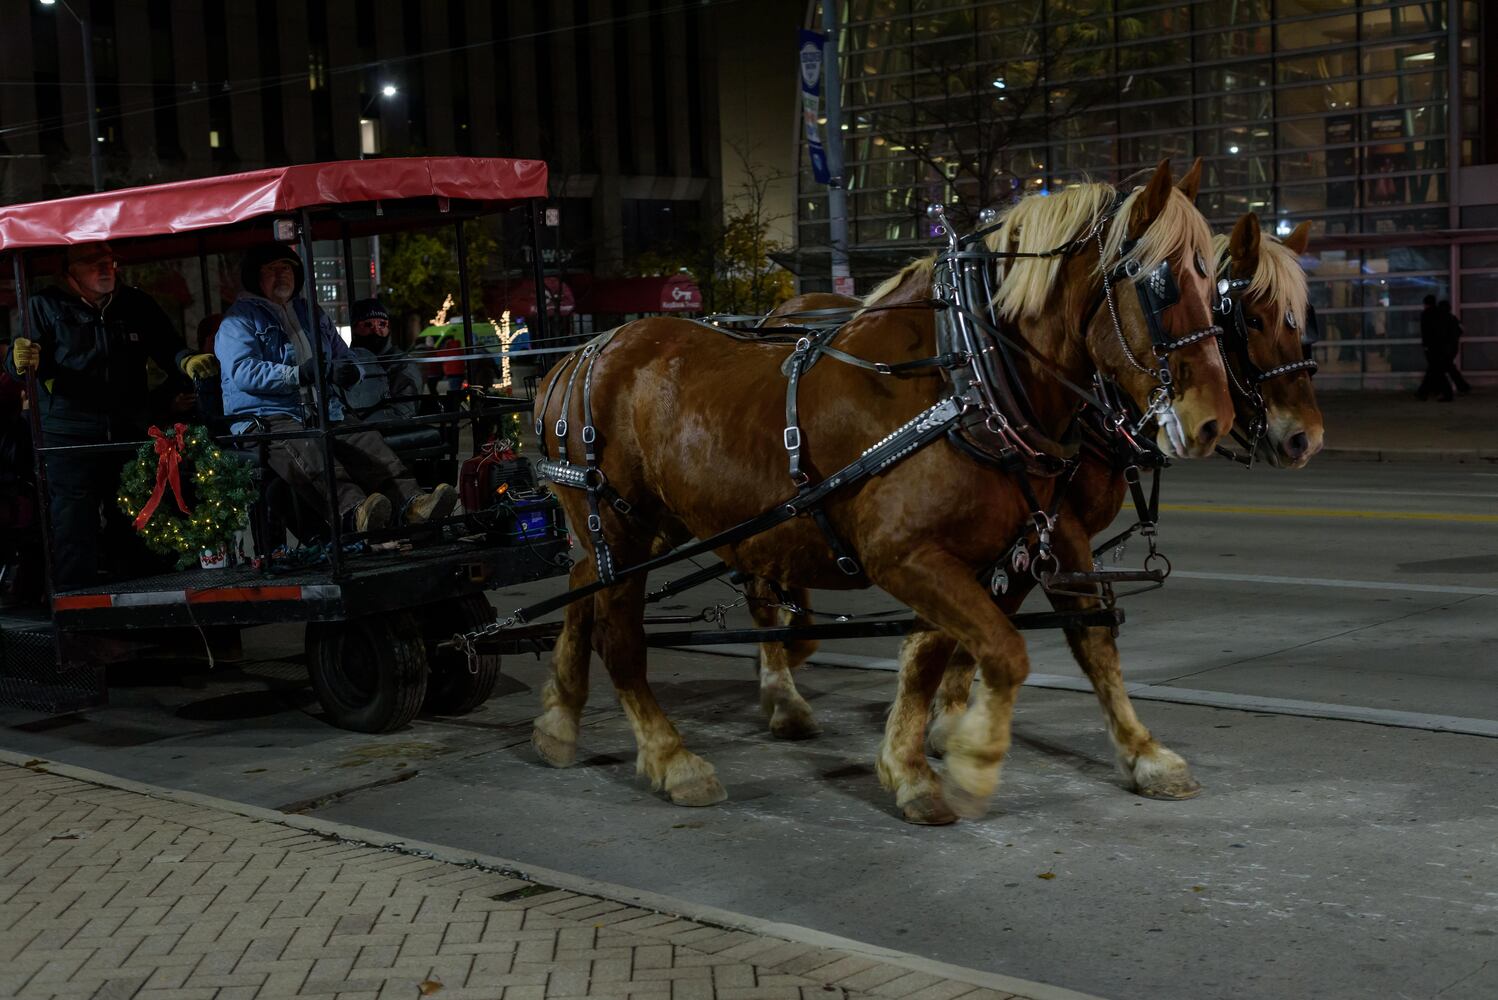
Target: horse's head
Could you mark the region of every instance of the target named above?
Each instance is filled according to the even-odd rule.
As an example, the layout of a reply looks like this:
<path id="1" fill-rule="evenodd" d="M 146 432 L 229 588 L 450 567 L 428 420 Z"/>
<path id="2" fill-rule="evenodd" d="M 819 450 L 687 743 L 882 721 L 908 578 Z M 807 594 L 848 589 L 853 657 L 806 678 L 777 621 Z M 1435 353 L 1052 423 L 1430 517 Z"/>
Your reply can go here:
<path id="1" fill-rule="evenodd" d="M 1113 287 L 1112 308 L 1105 300 L 1086 328 L 1088 350 L 1099 370 L 1111 377 L 1146 413 L 1166 386 L 1169 402 L 1158 410 L 1156 440 L 1163 453 L 1173 457 L 1188 458 L 1209 456 L 1233 424 L 1232 395 L 1213 327 L 1214 280 L 1210 229 L 1194 203 L 1202 168 L 1199 160 L 1176 187 L 1167 161 L 1162 161 L 1147 184 L 1128 195 L 1108 224 L 1097 266 Z"/>
<path id="2" fill-rule="evenodd" d="M 1230 236 L 1215 239 L 1217 273 L 1233 283 L 1229 293 L 1237 302 L 1226 323 L 1224 342 L 1236 383 L 1249 392 L 1236 394 L 1239 424 L 1248 428 L 1261 418 L 1265 421 L 1263 436 L 1257 443 L 1258 457 L 1278 467 L 1301 468 L 1323 447 L 1323 421 L 1311 382 L 1312 367 L 1305 363 L 1313 338 L 1306 280 L 1298 259 L 1308 247 L 1310 222 L 1304 222 L 1281 242 L 1261 233 L 1258 217 L 1252 212 L 1240 218 Z M 1262 400 L 1262 415 L 1259 410 L 1257 394 Z"/>
<path id="3" fill-rule="evenodd" d="M 1029 196 L 1007 211 L 1000 225 L 985 238 L 989 250 L 1021 254 L 1000 264 L 1003 277 L 994 303 L 1005 319 L 1019 324 L 1033 344 L 1074 375 L 1086 376 L 1088 367 L 1114 380 L 1142 411 L 1156 414 L 1158 446 L 1171 457 L 1208 456 L 1233 423 L 1232 399 L 1214 328 L 1210 230 L 1193 203 L 1200 177 L 1200 162 L 1174 187 L 1168 162 L 1161 162 L 1148 183 L 1121 200 L 1113 186 L 1095 183 L 1075 184 L 1050 197 Z"/>

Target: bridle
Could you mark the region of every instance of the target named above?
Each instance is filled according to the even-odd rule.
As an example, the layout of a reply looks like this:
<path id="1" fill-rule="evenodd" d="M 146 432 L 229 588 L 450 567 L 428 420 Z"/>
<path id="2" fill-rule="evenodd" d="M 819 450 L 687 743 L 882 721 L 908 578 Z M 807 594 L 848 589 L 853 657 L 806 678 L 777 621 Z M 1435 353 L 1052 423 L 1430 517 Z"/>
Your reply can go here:
<path id="1" fill-rule="evenodd" d="M 1243 292 L 1251 285 L 1251 279 L 1220 277 L 1217 284 L 1218 295 L 1212 310 L 1230 332 L 1242 370 L 1236 368 L 1225 346 L 1219 341 L 1223 362 L 1233 389 L 1247 401 L 1253 414 L 1246 436 L 1234 427 L 1232 437 L 1246 450 L 1242 456 L 1219 446 L 1216 452 L 1246 467 L 1252 467 L 1268 425 L 1267 405 L 1260 390 L 1265 383 L 1274 379 L 1306 372 L 1309 378 L 1316 373 L 1318 366 L 1312 355 L 1313 347 L 1320 340 L 1314 313 L 1308 315 L 1304 330 L 1300 330 L 1303 355 L 1300 360 L 1265 369 L 1258 368 L 1251 359 L 1249 344 L 1251 335 L 1247 313 L 1242 300 Z M 1286 310 L 1285 323 L 1294 331 L 1300 326 L 1292 311 Z"/>

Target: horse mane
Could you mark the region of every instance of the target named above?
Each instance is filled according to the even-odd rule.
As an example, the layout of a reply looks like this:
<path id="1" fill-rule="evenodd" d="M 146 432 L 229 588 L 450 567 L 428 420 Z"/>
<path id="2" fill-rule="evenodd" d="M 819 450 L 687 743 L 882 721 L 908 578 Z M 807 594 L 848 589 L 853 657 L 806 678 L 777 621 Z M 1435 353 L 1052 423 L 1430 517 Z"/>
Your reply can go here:
<path id="1" fill-rule="evenodd" d="M 1246 290 L 1247 294 L 1261 296 L 1284 305 L 1287 311 L 1295 316 L 1299 329 L 1304 329 L 1308 297 L 1308 284 L 1297 255 L 1276 238 L 1266 233 L 1261 235 L 1258 257 L 1258 264 Z M 1230 236 L 1215 235 L 1212 242 L 1216 274 L 1231 278 L 1232 259 L 1229 250 Z"/>
<path id="2" fill-rule="evenodd" d="M 1104 182 L 1077 183 L 1053 195 L 1028 194 L 1004 213 L 999 228 L 984 238 L 988 250 L 1045 253 L 1087 234 L 1111 212 L 1117 196 L 1116 189 Z M 1210 231 L 1204 219 L 1187 196 L 1172 188 L 1165 206 L 1126 256 L 1141 264 L 1135 280 L 1140 280 L 1157 266 L 1180 250 L 1189 259 L 1195 251 L 1207 257 L 1212 247 Z M 1042 315 L 1055 285 L 1064 260 L 1063 256 L 1014 259 L 1000 264 L 1001 283 L 993 303 L 1008 320 Z M 1108 270 L 1115 266 L 1128 235 L 1129 221 L 1142 187 L 1131 192 L 1119 206 L 1105 232 L 1098 270 Z"/>
<path id="3" fill-rule="evenodd" d="M 863 306 L 870 306 L 891 295 L 910 278 L 919 275 L 928 287 L 935 264 L 935 254 L 911 262 L 894 275 L 884 280 L 862 299 Z"/>

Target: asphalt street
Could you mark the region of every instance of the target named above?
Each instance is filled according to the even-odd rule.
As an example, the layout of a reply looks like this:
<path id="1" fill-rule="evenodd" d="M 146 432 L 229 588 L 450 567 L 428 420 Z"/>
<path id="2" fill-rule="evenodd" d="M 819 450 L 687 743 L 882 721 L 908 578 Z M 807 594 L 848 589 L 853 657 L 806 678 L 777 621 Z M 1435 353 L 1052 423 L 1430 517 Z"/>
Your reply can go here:
<path id="1" fill-rule="evenodd" d="M 545 663 L 515 657 L 500 695 L 466 719 L 420 720 L 406 732 L 371 738 L 321 724 L 300 663 L 297 629 L 249 633 L 245 664 L 175 677 L 149 665 L 116 672 L 111 707 L 62 719 L 0 711 L 0 745 L 116 774 L 449 844 L 1113 998 L 1498 996 L 1498 800 L 1498 693 L 1492 649 L 1498 633 L 1498 465 L 1360 464 L 1327 460 L 1301 472 L 1245 471 L 1217 462 L 1179 466 L 1167 475 L 1162 543 L 1177 570 L 1165 589 L 1130 600 L 1121 644 L 1127 678 L 1143 685 L 1138 711 L 1158 736 L 1190 760 L 1206 791 L 1191 802 L 1147 802 L 1125 791 L 1113 769 L 1099 714 L 1059 636 L 1028 632 L 1034 675 L 1017 708 L 1014 749 L 990 816 L 937 830 L 905 826 L 873 776 L 872 759 L 893 687 L 891 639 L 831 644 L 799 680 L 825 731 L 817 741 L 778 744 L 763 730 L 750 661 L 700 652 L 658 651 L 651 662 L 657 693 L 692 747 L 717 765 L 731 798 L 708 810 L 673 809 L 635 778 L 630 731 L 597 667 L 577 768 L 560 772 L 540 766 L 527 743 Z M 817 595 L 818 606 L 858 613 L 892 606 L 875 594 Z M 721 586 L 681 595 L 685 610 L 736 596 Z M 557 585 L 495 595 L 508 608 Z"/>

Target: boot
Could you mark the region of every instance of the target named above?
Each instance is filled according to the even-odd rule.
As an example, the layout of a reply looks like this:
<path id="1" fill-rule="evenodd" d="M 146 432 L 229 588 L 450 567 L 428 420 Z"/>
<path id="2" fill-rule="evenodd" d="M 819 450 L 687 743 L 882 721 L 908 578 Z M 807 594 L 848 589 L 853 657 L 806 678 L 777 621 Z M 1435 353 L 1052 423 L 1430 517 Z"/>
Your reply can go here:
<path id="1" fill-rule="evenodd" d="M 391 516 L 392 506 L 390 500 L 382 493 L 370 493 L 360 504 L 344 515 L 346 528 L 356 533 L 362 533 L 383 528 L 389 525 Z"/>
<path id="2" fill-rule="evenodd" d="M 426 493 L 413 496 L 407 503 L 404 514 L 406 525 L 416 525 L 442 520 L 450 515 L 457 501 L 457 492 L 451 485 L 443 483 Z"/>

